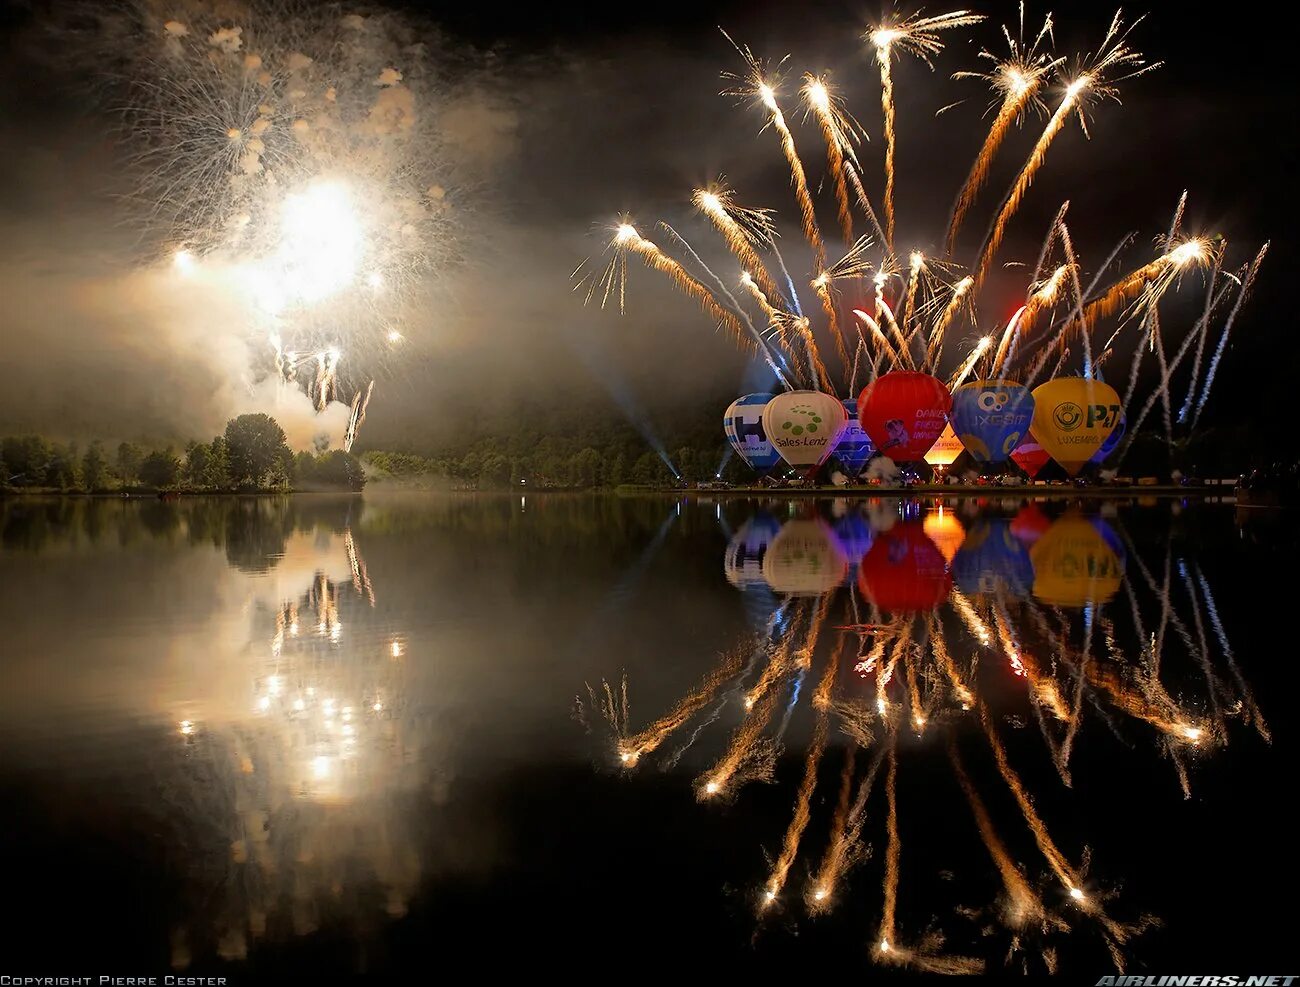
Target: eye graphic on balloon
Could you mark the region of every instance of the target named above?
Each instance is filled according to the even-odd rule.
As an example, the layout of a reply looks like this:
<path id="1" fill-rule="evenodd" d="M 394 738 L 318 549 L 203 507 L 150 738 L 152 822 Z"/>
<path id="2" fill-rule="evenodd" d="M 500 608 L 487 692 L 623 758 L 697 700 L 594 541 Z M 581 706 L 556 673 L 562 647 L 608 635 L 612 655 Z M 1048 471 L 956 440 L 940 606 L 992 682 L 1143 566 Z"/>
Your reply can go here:
<path id="1" fill-rule="evenodd" d="M 1057 405 L 1053 411 L 1053 417 L 1057 426 L 1064 431 L 1073 431 L 1079 426 L 1083 418 L 1083 411 L 1077 404 L 1070 402 L 1064 402 Z"/>

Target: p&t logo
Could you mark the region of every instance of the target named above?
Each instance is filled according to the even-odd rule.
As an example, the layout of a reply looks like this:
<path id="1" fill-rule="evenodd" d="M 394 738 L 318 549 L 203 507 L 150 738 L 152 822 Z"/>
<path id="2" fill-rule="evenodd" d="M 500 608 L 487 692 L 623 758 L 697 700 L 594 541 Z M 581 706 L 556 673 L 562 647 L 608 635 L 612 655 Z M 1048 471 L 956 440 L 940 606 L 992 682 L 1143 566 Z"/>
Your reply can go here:
<path id="1" fill-rule="evenodd" d="M 1056 425 L 1063 431 L 1069 432 L 1077 429 L 1083 420 L 1084 414 L 1082 409 L 1076 404 L 1072 402 L 1064 402 L 1057 405 L 1053 411 L 1053 418 Z"/>

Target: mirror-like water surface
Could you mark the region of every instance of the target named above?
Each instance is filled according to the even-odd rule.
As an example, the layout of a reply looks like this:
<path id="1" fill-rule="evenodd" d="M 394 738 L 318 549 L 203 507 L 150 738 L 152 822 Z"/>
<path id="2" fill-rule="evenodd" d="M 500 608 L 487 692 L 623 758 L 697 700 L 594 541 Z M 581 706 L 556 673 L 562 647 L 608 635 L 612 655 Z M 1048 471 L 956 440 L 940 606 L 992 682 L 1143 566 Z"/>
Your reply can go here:
<path id="1" fill-rule="evenodd" d="M 1239 522 L 1230 506 L 1171 501 L 791 500 L 488 496 L 6 501 L 0 509 L 4 689 L 0 765 L 12 883 L 20 906 L 6 918 L 12 973 L 49 969 L 49 955 L 140 973 L 424 969 L 438 950 L 493 947 L 496 964 L 663 972 L 796 969 L 1073 972 L 1257 972 L 1287 954 L 1285 899 L 1297 871 L 1286 816 L 1295 769 L 1288 707 L 1295 693 L 1289 526 Z"/>

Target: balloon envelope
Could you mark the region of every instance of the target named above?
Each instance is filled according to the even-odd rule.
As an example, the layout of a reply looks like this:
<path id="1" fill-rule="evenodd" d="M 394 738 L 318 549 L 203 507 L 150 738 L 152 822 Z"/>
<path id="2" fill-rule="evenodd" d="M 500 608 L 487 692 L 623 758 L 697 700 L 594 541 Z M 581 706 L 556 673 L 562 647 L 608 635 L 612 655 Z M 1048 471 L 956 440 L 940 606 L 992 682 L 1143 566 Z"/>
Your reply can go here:
<path id="1" fill-rule="evenodd" d="M 953 463 L 966 449 L 956 435 L 951 425 L 947 425 L 931 448 L 925 455 L 925 462 L 934 467 L 945 468 Z"/>
<path id="2" fill-rule="evenodd" d="M 870 549 L 874 541 L 874 534 L 870 524 L 864 516 L 857 512 L 851 512 L 835 521 L 834 530 L 842 550 L 850 563 L 858 563 Z"/>
<path id="3" fill-rule="evenodd" d="M 761 512 L 744 523 L 731 539 L 724 557 L 724 572 L 729 583 L 739 589 L 764 584 L 762 569 L 765 556 L 772 542 L 781 530 L 781 523 L 769 513 Z"/>
<path id="4" fill-rule="evenodd" d="M 843 402 L 847 418 L 844 428 L 835 446 L 833 454 L 850 477 L 857 477 L 875 452 L 875 448 L 870 438 L 860 424 L 857 413 L 857 402 L 850 399 Z"/>
<path id="5" fill-rule="evenodd" d="M 1001 593 L 1021 597 L 1029 592 L 1033 583 L 1034 574 L 1029 553 L 1025 545 L 1013 532 L 1013 522 L 1003 518 L 988 518 L 981 520 L 972 528 L 952 562 L 953 577 L 959 589 L 966 594 L 988 594 Z"/>
<path id="6" fill-rule="evenodd" d="M 860 421 L 877 450 L 897 462 L 914 462 L 922 460 L 945 428 L 951 398 L 943 382 L 930 375 L 913 371 L 892 371 L 869 383 L 859 395 L 858 408 Z"/>
<path id="7" fill-rule="evenodd" d="M 793 467 L 810 472 L 818 467 L 830 456 L 845 424 L 847 417 L 842 403 L 834 396 L 815 391 L 791 391 L 777 396 L 767 403 L 763 412 L 763 424 L 766 434 L 783 459 Z"/>
<path id="8" fill-rule="evenodd" d="M 1114 389 L 1102 381 L 1077 377 L 1051 379 L 1033 390 L 1034 408 L 1032 423 L 1033 435 L 1052 458 L 1072 477 L 1097 453 L 1116 426 L 1122 412 L 1119 395 Z"/>
<path id="9" fill-rule="evenodd" d="M 1123 569 L 1119 557 L 1095 524 L 1074 512 L 1068 512 L 1055 522 L 1029 550 L 1034 573 L 1033 596 L 1051 605 L 1075 607 L 1106 602 L 1119 591 Z"/>
<path id="10" fill-rule="evenodd" d="M 952 395 L 951 425 L 963 445 L 978 463 L 1003 463 L 1020 444 L 1030 427 L 1034 406 L 1034 399 L 1030 391 L 1020 384 L 1004 380 L 981 380 L 962 385 Z"/>
<path id="11" fill-rule="evenodd" d="M 774 395 L 767 393 L 752 393 L 740 397 L 729 406 L 724 415 L 724 432 L 736 454 L 749 466 L 761 474 L 767 472 L 781 460 L 779 454 L 768 439 L 763 426 L 763 411 Z"/>
<path id="12" fill-rule="evenodd" d="M 918 522 L 906 522 L 878 535 L 874 544 L 859 566 L 859 587 L 866 598 L 884 610 L 898 612 L 911 612 L 933 610 L 946 598 L 951 588 L 951 578 L 941 553 Z"/>
<path id="13" fill-rule="evenodd" d="M 964 527 L 952 512 L 941 510 L 927 515 L 923 521 L 923 530 L 939 550 L 946 562 L 951 562 L 965 540 L 966 534 Z"/>
<path id="14" fill-rule="evenodd" d="M 1013 536 L 1028 545 L 1037 541 L 1051 526 L 1052 522 L 1050 518 L 1044 514 L 1037 504 L 1031 503 L 1024 506 L 1010 522 L 1010 531 Z"/>
<path id="15" fill-rule="evenodd" d="M 801 596 L 820 596 L 840 585 L 845 577 L 848 564 L 828 526 L 820 520 L 812 521 L 795 520 L 786 523 L 768 548 L 762 569 L 766 582 L 776 592 Z"/>
<path id="16" fill-rule="evenodd" d="M 1110 434 L 1090 460 L 1094 464 L 1101 464 L 1118 447 L 1126 432 L 1127 423 L 1125 414 L 1121 411 L 1118 422 Z"/>
<path id="17" fill-rule="evenodd" d="M 1011 454 L 1011 458 L 1016 465 L 1025 472 L 1030 479 L 1034 478 L 1042 468 L 1051 458 L 1046 449 L 1042 448 L 1031 432 Z"/>

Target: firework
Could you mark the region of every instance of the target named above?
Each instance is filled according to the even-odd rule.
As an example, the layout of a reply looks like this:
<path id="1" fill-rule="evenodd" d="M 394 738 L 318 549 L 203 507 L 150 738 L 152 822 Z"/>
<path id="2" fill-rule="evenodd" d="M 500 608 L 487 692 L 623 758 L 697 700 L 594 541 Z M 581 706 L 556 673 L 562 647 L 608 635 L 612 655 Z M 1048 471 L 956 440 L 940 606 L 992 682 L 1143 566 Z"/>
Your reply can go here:
<path id="1" fill-rule="evenodd" d="M 992 125 L 951 210 L 946 237 L 946 253 L 951 257 L 962 222 L 988 177 L 989 168 L 1011 126 L 1020 121 L 1028 108 L 1042 108 L 1040 89 L 1048 77 L 1064 60 L 1038 52 L 1039 47 L 1051 37 L 1052 21 L 1050 13 L 1044 20 L 1043 26 L 1027 46 L 1024 41 L 1024 3 L 1020 6 L 1020 32 L 1014 39 L 1004 24 L 1002 31 L 1011 54 L 1005 58 L 982 49 L 978 56 L 993 62 L 995 67 L 989 72 L 956 72 L 952 78 L 976 78 L 987 82 L 1000 100 Z"/>
<path id="2" fill-rule="evenodd" d="M 1052 144 L 1072 115 L 1077 115 L 1086 136 L 1087 130 L 1085 110 L 1089 100 L 1117 99 L 1116 83 L 1154 70 L 1160 63 L 1146 64 L 1142 55 L 1128 45 L 1128 36 L 1142 18 L 1125 28 L 1118 10 L 1096 55 L 1087 57 L 1066 87 L 1063 95 L 1000 208 L 981 249 L 974 275 L 977 285 L 982 283 L 1005 235 L 1007 223 L 1019 208 Z M 1113 82 L 1108 76 L 1116 71 L 1125 73 Z"/>
<path id="3" fill-rule="evenodd" d="M 931 59 L 944 49 L 939 36 L 941 31 L 978 24 L 984 17 L 964 10 L 930 17 L 915 17 L 900 21 L 885 21 L 875 27 L 865 36 L 875 50 L 880 77 L 885 143 L 885 245 L 892 252 L 894 244 L 895 219 L 894 206 L 896 129 L 891 62 L 894 50 L 913 55 L 932 67 Z"/>

